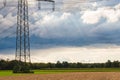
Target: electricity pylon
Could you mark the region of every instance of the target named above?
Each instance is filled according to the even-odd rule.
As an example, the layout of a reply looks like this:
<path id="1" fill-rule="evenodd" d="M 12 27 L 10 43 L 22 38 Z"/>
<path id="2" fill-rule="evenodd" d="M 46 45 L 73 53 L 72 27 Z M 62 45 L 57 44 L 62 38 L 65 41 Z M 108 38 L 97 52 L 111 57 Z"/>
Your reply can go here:
<path id="1" fill-rule="evenodd" d="M 16 38 L 16 50 L 15 59 L 20 61 L 27 62 L 31 62 L 30 55 L 30 45 L 29 30 L 29 23 L 28 8 L 28 1 L 26 0 L 18 0 L 18 6 L 17 19 L 17 23 Z M 54 1 L 50 0 L 36 0 L 39 2 L 40 1 L 44 1 L 53 2 L 54 4 Z M 54 8 L 53 9 L 54 11 Z"/>
<path id="2" fill-rule="evenodd" d="M 28 12 L 28 4 L 27 0 L 18 0 L 18 6 L 17 19 L 17 23 L 16 38 L 16 52 L 15 59 L 20 61 L 27 62 L 31 62 L 30 57 L 30 46 L 29 31 L 29 27 Z"/>

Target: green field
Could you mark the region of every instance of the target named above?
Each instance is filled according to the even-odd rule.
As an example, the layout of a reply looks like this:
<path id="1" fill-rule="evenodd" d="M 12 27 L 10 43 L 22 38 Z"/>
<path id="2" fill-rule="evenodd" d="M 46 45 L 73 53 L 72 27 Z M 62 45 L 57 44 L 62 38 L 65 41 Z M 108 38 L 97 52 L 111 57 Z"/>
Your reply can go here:
<path id="1" fill-rule="evenodd" d="M 120 72 L 120 68 L 84 68 L 80 69 L 54 69 L 50 70 L 52 69 L 42 70 L 34 70 L 34 74 L 48 74 L 59 73 L 72 72 Z M 12 76 L 25 75 L 30 75 L 28 74 L 13 74 L 11 70 L 0 70 L 0 76 Z"/>

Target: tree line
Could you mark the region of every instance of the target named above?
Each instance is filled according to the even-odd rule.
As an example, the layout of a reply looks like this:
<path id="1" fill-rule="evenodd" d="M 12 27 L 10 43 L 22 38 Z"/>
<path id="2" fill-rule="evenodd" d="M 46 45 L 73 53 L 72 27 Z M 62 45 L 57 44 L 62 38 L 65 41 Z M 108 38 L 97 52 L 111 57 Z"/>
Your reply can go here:
<path id="1" fill-rule="evenodd" d="M 53 69 L 62 68 L 60 69 L 65 68 L 119 68 L 120 66 L 120 62 L 118 61 L 113 61 L 113 62 L 109 60 L 107 62 L 103 63 L 82 63 L 78 62 L 76 63 L 70 63 L 66 61 L 61 62 L 59 61 L 55 62 L 57 63 L 27 63 L 31 69 Z M 4 60 L 0 60 L 0 70 L 13 70 L 15 66 L 19 63 L 20 64 L 24 64 L 24 62 L 21 62 L 16 60 L 8 61 Z"/>

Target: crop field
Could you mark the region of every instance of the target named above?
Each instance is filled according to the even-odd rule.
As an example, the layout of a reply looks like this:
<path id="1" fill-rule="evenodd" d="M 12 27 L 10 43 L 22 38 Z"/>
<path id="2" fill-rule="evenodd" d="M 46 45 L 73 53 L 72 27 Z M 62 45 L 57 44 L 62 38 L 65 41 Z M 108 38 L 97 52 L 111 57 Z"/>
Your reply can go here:
<path id="1" fill-rule="evenodd" d="M 25 74 L 25 75 L 23 74 L 19 75 L 21 74 L 14 76 L 2 76 L 1 75 L 0 80 L 119 80 L 120 78 L 120 72 L 71 72 L 69 73 L 64 73 L 54 74 L 56 73 L 48 74 Z"/>
<path id="2" fill-rule="evenodd" d="M 34 74 L 53 74 L 66 73 L 80 72 L 120 72 L 120 68 L 83 68 L 81 69 L 51 69 L 37 70 L 33 70 L 34 72 Z M 16 74 L 12 73 L 12 70 L 0 70 L 0 76 L 13 76 L 26 75 L 30 75 L 28 74 Z"/>
<path id="3" fill-rule="evenodd" d="M 88 68 L 84 68 L 82 69 L 58 69 L 50 70 L 52 69 L 40 70 L 34 70 L 34 74 L 13 74 L 11 70 L 4 70 L 0 71 L 0 80 L 119 80 L 120 78 L 120 69 L 118 68 L 96 68 L 92 69 L 94 68 L 90 69 Z"/>

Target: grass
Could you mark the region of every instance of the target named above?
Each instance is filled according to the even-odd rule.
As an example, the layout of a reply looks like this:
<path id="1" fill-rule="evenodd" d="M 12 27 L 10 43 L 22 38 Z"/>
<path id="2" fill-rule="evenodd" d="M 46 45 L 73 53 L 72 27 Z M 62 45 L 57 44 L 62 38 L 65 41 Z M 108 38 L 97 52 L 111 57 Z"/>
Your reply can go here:
<path id="1" fill-rule="evenodd" d="M 0 76 L 14 76 L 23 75 L 25 74 L 15 74 L 11 71 L 13 70 L 0 70 Z"/>
<path id="2" fill-rule="evenodd" d="M 80 69 L 53 69 L 39 70 L 34 70 L 34 74 L 51 74 L 56 73 L 54 74 L 59 73 L 72 72 L 120 72 L 120 68 L 84 68 Z M 14 76 L 23 75 L 27 75 L 25 74 L 13 74 L 11 70 L 0 70 L 0 76 Z"/>
<path id="3" fill-rule="evenodd" d="M 71 72 L 120 72 L 120 68 L 84 68 L 80 69 L 59 69 L 45 70 L 34 70 L 35 72 L 35 74 L 45 74 L 54 73 L 58 73 Z"/>

